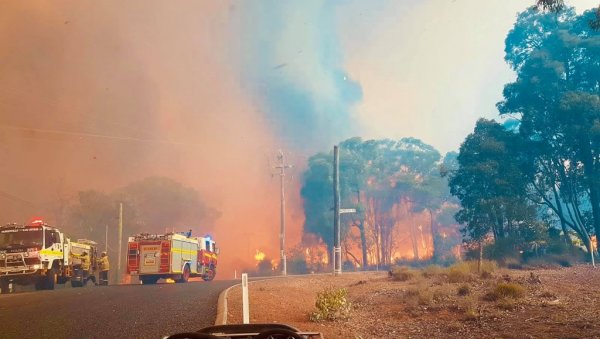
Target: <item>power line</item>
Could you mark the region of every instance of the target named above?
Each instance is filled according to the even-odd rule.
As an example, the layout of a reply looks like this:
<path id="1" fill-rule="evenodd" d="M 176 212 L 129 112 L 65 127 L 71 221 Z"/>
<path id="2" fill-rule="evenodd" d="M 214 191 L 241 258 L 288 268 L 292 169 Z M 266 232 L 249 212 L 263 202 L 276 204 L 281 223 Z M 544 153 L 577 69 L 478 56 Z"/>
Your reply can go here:
<path id="1" fill-rule="evenodd" d="M 0 197 L 6 198 L 6 199 L 22 203 L 29 206 L 33 206 L 36 205 L 32 202 L 18 197 L 3 191 L 0 191 Z"/>
<path id="2" fill-rule="evenodd" d="M 48 129 L 32 128 L 28 128 L 19 126 L 5 125 L 0 125 L 0 128 L 11 130 L 27 132 L 33 132 L 50 134 L 61 135 L 65 135 L 79 137 L 97 138 L 102 139 L 122 141 L 128 141 L 146 143 L 161 144 L 185 146 L 201 146 L 200 144 L 192 143 L 187 143 L 175 141 L 129 137 L 125 137 L 92 133 L 82 132 L 77 132 L 58 130 Z"/>

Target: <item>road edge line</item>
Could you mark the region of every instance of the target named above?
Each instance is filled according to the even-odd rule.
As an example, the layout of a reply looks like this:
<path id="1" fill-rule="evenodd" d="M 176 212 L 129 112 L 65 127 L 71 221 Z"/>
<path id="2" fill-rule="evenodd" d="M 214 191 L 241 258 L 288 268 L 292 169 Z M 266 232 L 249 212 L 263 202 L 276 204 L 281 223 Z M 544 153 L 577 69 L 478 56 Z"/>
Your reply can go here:
<path id="1" fill-rule="evenodd" d="M 238 286 L 241 286 L 241 282 L 237 284 L 229 287 L 220 293 L 218 298 L 217 307 L 217 316 L 215 321 L 215 325 L 226 325 L 227 323 L 228 308 L 227 303 L 228 294 L 231 289 Z"/>

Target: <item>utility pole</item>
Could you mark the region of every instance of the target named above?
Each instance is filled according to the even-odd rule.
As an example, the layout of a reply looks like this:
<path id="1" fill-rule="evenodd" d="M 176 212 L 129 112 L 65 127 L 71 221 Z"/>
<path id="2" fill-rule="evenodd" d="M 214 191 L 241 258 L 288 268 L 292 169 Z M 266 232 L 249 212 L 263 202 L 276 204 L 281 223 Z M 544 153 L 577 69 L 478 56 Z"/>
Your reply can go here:
<path id="1" fill-rule="evenodd" d="M 338 275 L 342 273 L 341 257 L 340 234 L 340 201 L 339 178 L 339 148 L 336 144 L 334 147 L 334 157 L 333 180 L 334 206 L 334 242 L 333 265 L 334 275 Z"/>
<path id="2" fill-rule="evenodd" d="M 108 252 L 108 225 L 105 225 L 105 252 L 109 253 Z"/>
<path id="3" fill-rule="evenodd" d="M 334 242 L 333 265 L 333 271 L 334 275 L 342 275 L 341 242 L 341 237 L 340 218 L 341 214 L 356 213 L 356 208 L 340 208 L 341 202 L 339 184 L 339 146 L 334 146 L 333 181 L 334 205 Z"/>
<path id="4" fill-rule="evenodd" d="M 117 272 L 117 284 L 120 284 L 121 280 L 121 275 L 122 243 L 123 219 L 123 205 L 121 202 L 119 206 L 119 210 L 118 241 L 118 251 Z"/>
<path id="5" fill-rule="evenodd" d="M 280 195 L 281 201 L 281 208 L 280 215 L 281 213 L 280 228 L 280 258 L 281 274 L 285 276 L 287 273 L 287 266 L 285 250 L 285 191 L 284 187 L 285 179 L 285 169 L 293 167 L 291 165 L 285 164 L 284 153 L 280 150 L 277 157 L 278 161 L 278 165 L 274 167 L 280 170 L 280 187 L 281 191 Z"/>

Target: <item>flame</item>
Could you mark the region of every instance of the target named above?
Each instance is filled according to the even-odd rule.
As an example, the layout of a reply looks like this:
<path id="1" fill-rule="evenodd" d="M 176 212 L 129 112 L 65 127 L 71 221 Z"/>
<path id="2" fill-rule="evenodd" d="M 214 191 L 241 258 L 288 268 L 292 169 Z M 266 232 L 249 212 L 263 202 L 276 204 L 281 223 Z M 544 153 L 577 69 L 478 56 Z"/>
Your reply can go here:
<path id="1" fill-rule="evenodd" d="M 125 276 L 124 274 L 121 278 L 120 284 L 131 284 L 131 276 L 127 274 Z"/>
<path id="2" fill-rule="evenodd" d="M 166 281 L 166 283 L 170 284 L 174 284 L 175 282 L 176 281 L 170 278 L 167 278 Z"/>
<path id="3" fill-rule="evenodd" d="M 255 253 L 254 259 L 259 262 L 264 260 L 266 256 L 267 255 L 263 252 L 259 250 L 256 250 L 256 255 Z"/>

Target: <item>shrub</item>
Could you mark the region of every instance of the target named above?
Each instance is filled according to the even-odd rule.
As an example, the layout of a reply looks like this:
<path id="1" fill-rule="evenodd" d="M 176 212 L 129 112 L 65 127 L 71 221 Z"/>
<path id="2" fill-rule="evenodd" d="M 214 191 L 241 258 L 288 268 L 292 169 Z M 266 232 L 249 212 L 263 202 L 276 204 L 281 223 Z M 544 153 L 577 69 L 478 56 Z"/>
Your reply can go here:
<path id="1" fill-rule="evenodd" d="M 414 270 L 410 268 L 405 266 L 400 266 L 402 267 L 395 267 L 391 268 L 390 273 L 390 275 L 394 280 L 399 281 L 407 281 L 413 279 L 416 275 L 417 274 Z"/>
<path id="2" fill-rule="evenodd" d="M 405 293 L 405 296 L 409 299 L 409 303 L 416 303 L 419 305 L 428 305 L 432 302 L 433 297 L 432 293 L 426 288 L 418 287 L 408 289 Z"/>
<path id="3" fill-rule="evenodd" d="M 481 278 L 484 279 L 488 279 L 492 278 L 492 274 L 490 272 L 486 271 L 482 271 L 480 275 Z"/>
<path id="4" fill-rule="evenodd" d="M 351 304 L 347 299 L 347 291 L 344 287 L 340 289 L 328 288 L 317 294 L 317 298 L 315 304 L 317 310 L 309 315 L 310 320 L 315 322 L 327 320 L 327 321 L 331 321 L 339 319 L 346 319 L 349 317 L 351 309 Z"/>
<path id="5" fill-rule="evenodd" d="M 490 301 L 495 301 L 508 298 L 517 299 L 523 297 L 525 293 L 525 289 L 521 285 L 513 283 L 499 283 L 493 290 L 487 293 L 484 297 L 485 300 Z"/>
<path id="6" fill-rule="evenodd" d="M 478 270 L 478 261 L 463 261 L 451 266 L 448 270 L 448 279 L 450 283 L 464 282 L 468 281 L 472 278 L 472 274 L 476 274 Z M 481 274 L 483 278 L 487 278 L 491 277 L 491 273 L 497 269 L 497 265 L 495 261 L 483 260 L 481 264 Z"/>
<path id="7" fill-rule="evenodd" d="M 471 292 L 470 287 L 467 285 L 463 285 L 459 287 L 457 293 L 460 296 L 466 296 L 470 294 Z"/>
<path id="8" fill-rule="evenodd" d="M 495 242 L 483 247 L 484 257 L 496 260 L 504 260 L 508 258 L 514 258 L 520 260 L 522 256 L 517 249 L 517 244 L 521 244 L 521 241 L 512 237 L 508 237 L 504 238 L 498 238 Z"/>
<path id="9" fill-rule="evenodd" d="M 445 272 L 444 268 L 438 265 L 430 265 L 424 268 L 423 267 L 422 273 L 423 277 L 428 278 L 434 277 L 439 275 Z"/>
<path id="10" fill-rule="evenodd" d="M 448 272 L 448 281 L 451 283 L 455 283 L 466 282 L 470 280 L 471 276 L 470 272 L 463 270 L 460 268 L 451 267 Z"/>
<path id="11" fill-rule="evenodd" d="M 431 302 L 433 298 L 433 297 L 432 293 L 428 290 L 424 290 L 419 294 L 418 299 L 418 301 L 419 305 L 429 305 Z"/>

